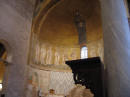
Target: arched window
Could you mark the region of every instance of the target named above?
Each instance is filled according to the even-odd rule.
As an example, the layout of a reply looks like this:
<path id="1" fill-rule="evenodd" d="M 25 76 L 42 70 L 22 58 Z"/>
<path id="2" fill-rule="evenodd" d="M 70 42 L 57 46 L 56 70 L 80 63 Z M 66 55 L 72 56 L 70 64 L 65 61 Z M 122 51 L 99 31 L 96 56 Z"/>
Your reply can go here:
<path id="1" fill-rule="evenodd" d="M 2 83 L 0 83 L 0 92 L 2 89 Z"/>
<path id="2" fill-rule="evenodd" d="M 88 50 L 86 46 L 83 46 L 81 49 L 81 59 L 88 58 Z"/>

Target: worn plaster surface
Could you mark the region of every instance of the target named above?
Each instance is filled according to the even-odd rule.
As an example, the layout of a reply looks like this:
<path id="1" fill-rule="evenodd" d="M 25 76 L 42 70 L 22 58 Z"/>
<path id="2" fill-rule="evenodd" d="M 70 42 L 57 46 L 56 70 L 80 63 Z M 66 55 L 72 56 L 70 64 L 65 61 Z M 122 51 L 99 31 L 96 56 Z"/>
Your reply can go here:
<path id="1" fill-rule="evenodd" d="M 27 56 L 28 54 L 29 40 L 31 29 L 31 24 L 33 9 L 33 4 L 29 3 L 29 1 L 25 0 L 20 1 L 18 0 L 1 0 L 0 3 L 0 40 L 4 40 L 5 41 L 10 45 L 8 49 L 10 49 L 8 53 L 12 56 L 11 60 L 9 64 L 6 68 L 8 68 L 8 76 L 8 81 L 6 85 L 6 97 L 23 97 L 24 91 L 24 86 L 26 78 L 25 76 L 26 74 Z"/>

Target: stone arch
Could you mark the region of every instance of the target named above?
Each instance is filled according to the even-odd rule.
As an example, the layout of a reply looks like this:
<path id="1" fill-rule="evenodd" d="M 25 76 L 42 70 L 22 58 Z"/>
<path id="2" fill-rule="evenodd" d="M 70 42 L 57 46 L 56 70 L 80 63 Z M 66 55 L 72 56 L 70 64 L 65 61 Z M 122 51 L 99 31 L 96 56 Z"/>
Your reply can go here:
<path id="1" fill-rule="evenodd" d="M 8 42 L 2 39 L 0 39 L 0 43 L 3 44 L 7 52 L 7 56 L 6 61 L 10 63 L 12 60 L 12 51 L 11 47 Z"/>
<path id="2" fill-rule="evenodd" d="M 54 0 L 54 1 L 49 1 L 49 3 L 44 6 L 44 7 L 41 8 L 41 11 L 38 12 L 38 13 L 43 13 L 43 14 L 40 14 L 39 15 L 35 17 L 36 19 L 34 19 L 33 24 L 35 22 L 37 24 L 41 25 L 43 22 L 45 20 L 49 12 L 51 12 L 52 9 L 55 8 L 55 6 L 57 6 L 57 4 L 59 4 L 61 2 L 65 0 Z M 35 12 L 34 13 L 35 13 Z M 33 26 L 33 25 L 32 25 Z M 35 28 L 35 27 L 34 28 Z M 39 27 L 40 28 L 40 27 Z M 40 30 L 40 29 L 39 30 Z"/>
<path id="3" fill-rule="evenodd" d="M 6 54 L 6 58 L 2 60 L 2 64 L 4 62 L 3 66 L 4 64 L 3 68 L 4 67 L 2 78 L 3 76 L 2 81 L 2 94 L 4 94 L 6 90 L 8 82 L 8 81 L 9 67 L 7 66 L 11 63 L 12 59 L 12 52 L 11 47 L 8 43 L 8 42 L 2 39 L 0 39 L 0 44 L 2 44 L 4 46 Z"/>
<path id="4" fill-rule="evenodd" d="M 46 63 L 48 62 L 44 61 L 46 62 L 41 61 L 43 62 L 37 62 L 36 60 L 35 62 L 31 61 L 37 59 L 39 60 L 41 57 L 40 53 L 36 59 L 34 56 L 38 53 L 34 53 L 34 52 L 39 50 L 35 50 L 36 46 L 39 46 L 39 48 L 43 48 L 44 47 L 40 47 L 42 43 L 41 43 L 39 39 L 40 33 L 43 29 L 42 30 L 43 26 L 42 28 L 43 25 L 46 21 L 50 14 L 51 13 L 59 6 L 65 3 L 65 1 L 68 1 L 66 0 L 55 0 L 53 1 L 48 1 L 48 3 L 40 8 L 39 12 L 35 16 L 33 19 L 32 29 L 31 33 L 30 48 L 28 60 L 28 64 L 35 64 L 35 63 L 36 62 L 37 65 L 38 64 L 42 64 L 40 63 L 47 65 Z M 102 57 L 102 54 L 99 53 L 102 53 L 103 51 L 101 52 L 97 49 L 100 49 L 100 45 L 102 49 L 103 47 L 104 49 L 103 44 L 103 43 L 104 42 L 100 41 L 100 37 L 102 41 L 102 35 L 98 35 L 96 39 L 92 40 L 94 39 L 90 38 L 91 40 L 88 39 L 88 42 L 84 43 L 87 44 L 88 52 L 88 57 L 98 56 Z M 68 59 L 68 56 L 66 57 L 66 55 L 62 55 L 66 58 L 61 58 L 61 60 L 70 59 L 71 59 L 72 56 L 75 60 L 76 59 L 80 58 L 80 54 L 80 50 L 78 50 L 79 52 L 77 52 L 78 54 L 78 56 L 74 57 L 75 52 L 71 52 L 73 53 L 69 55 L 70 57 Z M 97 35 L 99 32 L 103 32 L 101 31 L 100 31 L 102 27 L 96 26 L 99 29 L 97 30 L 96 31 L 97 34 L 93 34 L 93 35 Z M 50 64 L 57 64 L 57 61 L 56 63 L 55 61 L 56 57 L 55 59 L 51 59 L 53 62 Z M 71 13 L 72 18 L 75 18 L 72 15 L 74 14 L 73 11 L 75 11 L 74 8 L 72 12 L 71 10 Z M 87 15 L 83 13 L 85 16 L 85 21 L 88 17 Z M 93 27 L 91 27 L 89 31 L 87 32 L 94 32 L 91 28 Z M 64 62 L 59 62 L 58 64 L 65 64 L 64 63 Z M 46 60 L 46 54 L 43 56 L 45 60 Z M 79 47 L 78 43 L 75 48 L 79 48 Z M 100 18 L 100 12 L 96 15 L 99 15 Z M 99 3 L 98 1 L 98 6 L 100 6 Z M 96 12 L 96 11 L 94 8 L 93 10 Z M 74 27 L 76 26 L 73 26 L 74 30 L 75 29 Z M 56 51 L 55 49 L 52 51 Z M 89 11 L 87 10 L 86 10 L 87 12 Z M 92 21 L 92 20 L 93 19 L 89 20 Z M 77 32 L 77 31 L 78 30 L 74 31 Z M 99 45 L 99 46 L 97 45 L 98 43 Z M 44 52 L 46 52 L 45 49 Z M 95 25 L 93 25 L 94 26 L 95 28 Z M 94 41 L 97 40 L 99 41 Z M 90 5 L 89 7 L 91 7 Z M 47 41 L 46 43 L 48 43 Z M 38 51 L 40 52 L 40 50 Z M 100 10 L 100 7 L 99 8 Z M 90 53 L 91 52 L 93 53 Z M 40 55 L 40 58 L 39 57 Z"/>

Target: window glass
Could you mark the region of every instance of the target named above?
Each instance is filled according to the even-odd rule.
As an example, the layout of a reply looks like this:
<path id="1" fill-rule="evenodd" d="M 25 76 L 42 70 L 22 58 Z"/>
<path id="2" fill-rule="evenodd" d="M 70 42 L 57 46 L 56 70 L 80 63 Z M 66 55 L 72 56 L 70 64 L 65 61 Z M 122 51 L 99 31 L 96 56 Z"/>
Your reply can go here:
<path id="1" fill-rule="evenodd" d="M 86 46 L 85 46 L 81 48 L 81 59 L 88 58 L 88 51 Z"/>
<path id="2" fill-rule="evenodd" d="M 2 84 L 0 82 L 0 92 L 2 89 Z"/>

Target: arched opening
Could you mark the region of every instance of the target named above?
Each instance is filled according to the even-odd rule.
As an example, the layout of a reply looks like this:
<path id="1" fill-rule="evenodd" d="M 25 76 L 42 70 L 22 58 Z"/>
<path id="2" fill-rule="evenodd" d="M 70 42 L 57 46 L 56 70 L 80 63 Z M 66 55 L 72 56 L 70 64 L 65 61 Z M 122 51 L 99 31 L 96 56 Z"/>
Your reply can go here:
<path id="1" fill-rule="evenodd" d="M 2 91 L 3 86 L 3 82 L 5 70 L 6 61 L 7 55 L 7 51 L 5 47 L 1 42 L 0 45 L 0 91 Z"/>
<path id="2" fill-rule="evenodd" d="M 36 9 L 34 13 L 34 17 L 32 27 L 32 33 L 30 51 L 29 60 L 29 64 L 37 66 L 48 67 L 55 66 L 53 69 L 58 66 L 58 67 L 61 66 L 62 67 L 66 66 L 65 63 L 66 60 L 71 60 L 80 59 L 81 57 L 81 46 L 86 45 L 87 45 L 87 50 L 83 50 L 88 54 L 85 54 L 86 58 L 89 57 L 93 57 L 100 56 L 103 61 L 103 39 L 102 30 L 100 4 L 99 0 L 94 1 L 94 0 L 91 1 L 87 0 L 82 1 L 78 0 L 63 0 L 59 1 L 59 0 L 49 2 L 45 0 L 46 1 L 39 1 L 37 4 Z"/>
<path id="3" fill-rule="evenodd" d="M 67 84 L 63 81 L 62 85 L 59 80 L 53 84 L 53 81 L 51 84 L 51 82 L 53 78 L 56 80 L 60 78 L 61 76 L 62 80 L 60 81 L 67 79 L 73 79 L 71 75 L 71 78 L 63 77 L 63 72 L 67 73 L 71 71 L 70 67 L 65 64 L 65 61 L 70 60 L 74 60 L 84 58 L 94 57 L 98 56 L 102 57 L 103 53 L 103 40 L 102 29 L 101 18 L 100 1 L 98 0 L 53 0 L 42 0 L 44 1 L 37 0 L 36 11 L 35 9 L 32 27 L 32 32 L 30 50 L 29 57 L 30 73 L 34 68 L 37 69 L 37 72 L 44 72 L 48 71 L 49 73 L 46 74 L 46 78 L 42 79 L 43 78 L 40 78 L 41 86 L 40 85 L 36 86 L 41 90 L 38 91 L 43 91 L 43 95 L 49 95 L 49 89 L 53 89 L 55 91 L 60 91 L 53 94 L 56 95 L 63 95 L 60 97 L 62 97 L 66 96 L 64 92 L 60 92 L 68 89 L 63 85 Z M 28 89 L 28 93 L 31 92 L 31 89 Z M 56 74 L 52 71 L 60 72 Z M 43 74 L 39 73 L 37 74 L 40 76 Z M 33 87 L 34 86 L 31 82 L 31 86 Z M 58 82 L 61 86 L 59 88 Z M 42 87 L 46 87 L 46 92 L 45 89 Z M 46 79 L 48 81 L 45 83 Z M 29 82 L 28 87 L 30 84 Z M 69 85 L 72 86 L 72 84 Z"/>

